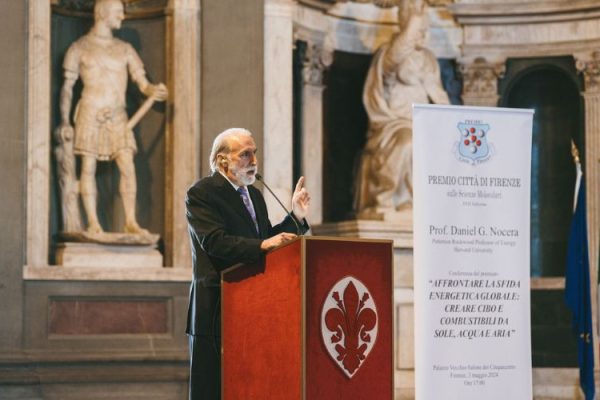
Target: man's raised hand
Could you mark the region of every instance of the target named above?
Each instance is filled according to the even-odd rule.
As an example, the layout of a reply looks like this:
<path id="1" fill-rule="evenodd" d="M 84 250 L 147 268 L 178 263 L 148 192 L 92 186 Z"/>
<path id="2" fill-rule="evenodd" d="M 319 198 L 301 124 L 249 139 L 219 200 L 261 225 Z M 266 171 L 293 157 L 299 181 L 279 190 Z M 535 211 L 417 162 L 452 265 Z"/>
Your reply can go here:
<path id="1" fill-rule="evenodd" d="M 292 198 L 292 211 L 295 217 L 301 222 L 307 216 L 310 203 L 310 196 L 308 192 L 304 186 L 305 180 L 304 175 L 298 179 Z"/>

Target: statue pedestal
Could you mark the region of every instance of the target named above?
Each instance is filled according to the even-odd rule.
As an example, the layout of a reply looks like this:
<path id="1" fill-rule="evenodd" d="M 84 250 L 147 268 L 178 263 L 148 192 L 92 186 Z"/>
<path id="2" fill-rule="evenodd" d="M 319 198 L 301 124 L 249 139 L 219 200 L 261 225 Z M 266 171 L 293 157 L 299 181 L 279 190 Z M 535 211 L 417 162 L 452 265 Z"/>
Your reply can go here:
<path id="1" fill-rule="evenodd" d="M 163 267 L 163 258 L 161 253 L 157 250 L 155 245 L 132 246 L 112 245 L 93 243 L 66 242 L 57 244 L 56 253 L 56 264 L 61 266 L 76 267 L 118 267 L 122 266 L 131 267 Z"/>
<path id="2" fill-rule="evenodd" d="M 84 232 L 62 233 L 61 238 L 65 241 L 56 245 L 56 264 L 60 266 L 77 267 L 163 267 L 163 255 L 156 249 L 159 236 L 154 234 L 138 235 L 119 233 L 107 233 L 91 234 Z"/>

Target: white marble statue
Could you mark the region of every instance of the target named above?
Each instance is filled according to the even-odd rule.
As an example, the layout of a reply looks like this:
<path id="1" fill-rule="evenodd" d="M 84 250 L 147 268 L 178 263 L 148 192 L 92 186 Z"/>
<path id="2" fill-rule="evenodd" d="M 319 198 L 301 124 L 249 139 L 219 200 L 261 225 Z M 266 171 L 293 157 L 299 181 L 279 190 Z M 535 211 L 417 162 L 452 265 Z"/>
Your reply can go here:
<path id="1" fill-rule="evenodd" d="M 369 71 L 363 93 L 363 101 L 369 117 L 369 128 L 356 183 L 355 208 L 359 219 L 376 219 L 393 220 L 399 215 L 412 209 L 412 103 L 426 103 L 449 104 L 449 99 L 442 86 L 439 67 L 435 55 L 424 46 L 428 27 L 425 3 L 405 1 L 399 12 L 399 20 L 400 32 L 376 52 Z"/>
<path id="2" fill-rule="evenodd" d="M 148 231 L 140 227 L 136 220 L 136 177 L 134 165 L 134 155 L 137 149 L 132 129 L 135 124 L 151 106 L 153 101 L 164 101 L 168 95 L 164 84 L 152 85 L 147 79 L 142 61 L 131 45 L 114 37 L 112 31 L 120 28 L 125 15 L 121 0 L 97 0 L 94 9 L 94 24 L 91 30 L 69 47 L 64 60 L 64 82 L 60 97 L 61 124 L 55 132 L 59 146 L 56 151 L 61 183 L 65 231 L 77 230 L 80 226 L 76 190 L 74 155 L 79 155 L 81 159 L 81 170 L 79 190 L 87 218 L 87 234 L 102 234 L 103 230 L 98 220 L 97 205 L 96 165 L 98 161 L 116 161 L 120 174 L 119 190 L 123 203 L 125 214 L 124 232 L 130 234 L 147 235 Z M 148 98 L 140 110 L 129 120 L 126 112 L 125 95 L 129 76 Z M 83 84 L 83 90 L 74 114 L 74 130 L 70 119 L 74 84 L 80 78 Z"/>

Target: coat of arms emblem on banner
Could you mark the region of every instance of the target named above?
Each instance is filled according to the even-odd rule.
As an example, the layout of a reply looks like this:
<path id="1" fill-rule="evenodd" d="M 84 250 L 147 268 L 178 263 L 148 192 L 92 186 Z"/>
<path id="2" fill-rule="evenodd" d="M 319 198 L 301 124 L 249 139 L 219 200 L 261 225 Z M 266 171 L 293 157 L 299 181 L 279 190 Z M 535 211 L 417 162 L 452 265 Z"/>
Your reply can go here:
<path id="1" fill-rule="evenodd" d="M 473 165 L 481 163 L 488 160 L 491 156 L 493 152 L 493 148 L 488 141 L 488 134 L 490 130 L 490 125 L 477 121 L 466 121 L 457 124 L 457 126 L 460 133 L 460 138 L 455 147 L 456 156 L 461 161 L 469 163 Z"/>
<path id="2" fill-rule="evenodd" d="M 330 290 L 324 303 L 321 318 L 321 333 L 326 349 L 333 360 L 348 378 L 352 378 L 359 369 L 373 348 L 377 337 L 378 329 L 378 317 L 376 307 L 372 296 L 366 286 L 359 280 L 351 276 L 346 276 L 336 283 Z"/>

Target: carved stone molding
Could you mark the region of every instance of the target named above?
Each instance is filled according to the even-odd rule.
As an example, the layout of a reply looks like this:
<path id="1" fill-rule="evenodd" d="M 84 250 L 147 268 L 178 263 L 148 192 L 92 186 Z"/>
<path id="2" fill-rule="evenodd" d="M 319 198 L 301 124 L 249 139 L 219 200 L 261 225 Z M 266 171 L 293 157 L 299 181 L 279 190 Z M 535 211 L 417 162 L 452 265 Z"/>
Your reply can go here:
<path id="1" fill-rule="evenodd" d="M 86 11 L 93 12 L 95 0 L 51 0 L 52 4 L 59 7 L 76 11 Z M 126 9 L 137 9 L 161 7 L 166 7 L 168 0 L 122 0 L 123 3 Z"/>
<path id="2" fill-rule="evenodd" d="M 352 0 L 353 2 L 362 3 L 372 3 L 377 6 L 383 8 L 390 8 L 398 5 L 398 3 L 402 0 Z"/>
<path id="3" fill-rule="evenodd" d="M 305 84 L 317 86 L 322 86 L 324 73 L 333 62 L 333 51 L 320 44 L 308 43 L 303 63 L 303 79 Z"/>
<path id="4" fill-rule="evenodd" d="M 427 0 L 427 3 L 432 7 L 437 7 L 446 6 L 454 3 L 454 0 Z"/>
<path id="5" fill-rule="evenodd" d="M 164 14 L 164 11 L 167 6 L 168 0 L 122 0 L 124 7 L 125 15 L 126 19 L 145 18 Z M 93 12 L 95 0 L 51 0 L 51 3 L 53 11 L 64 15 L 84 17 L 93 17 Z"/>
<path id="6" fill-rule="evenodd" d="M 51 71 L 50 43 L 51 33 L 50 28 L 51 14 L 50 3 L 43 1 L 30 1 L 28 5 L 28 74 L 27 117 L 28 172 L 27 187 L 27 264 L 35 268 L 47 265 L 49 244 L 48 238 L 50 194 L 49 190 L 51 138 L 49 125 L 51 105 L 50 71 Z"/>
<path id="7" fill-rule="evenodd" d="M 390 8 L 396 6 L 398 6 L 400 2 L 404 2 L 407 0 L 351 0 L 352 2 L 361 3 L 371 3 L 379 7 L 384 8 Z M 453 3 L 453 0 L 426 0 L 426 3 L 431 6 L 444 6 Z M 344 2 L 348 0 L 338 0 L 338 2 Z M 332 1 L 327 1 L 328 4 Z"/>
<path id="8" fill-rule="evenodd" d="M 584 78 L 585 92 L 589 94 L 593 93 L 596 94 L 600 93 L 600 52 L 594 51 L 593 53 L 581 54 L 576 55 L 576 67 L 579 72 L 583 74 Z"/>
<path id="9" fill-rule="evenodd" d="M 490 63 L 484 58 L 478 57 L 471 63 L 461 63 L 460 70 L 464 82 L 463 91 L 463 99 L 466 105 L 496 106 L 498 98 L 497 90 L 498 86 L 498 79 L 503 77 L 505 70 L 505 63 Z"/>
<path id="10" fill-rule="evenodd" d="M 366 3 L 360 3 L 349 1 L 330 4 L 322 3 L 320 7 L 315 6 L 316 0 L 301 0 L 296 3 L 294 14 L 295 39 L 317 43 L 321 42 L 333 49 L 346 52 L 360 54 L 372 54 L 383 44 L 389 41 L 393 34 L 399 31 L 398 20 L 398 11 L 397 7 L 388 8 L 378 7 L 370 1 Z M 459 44 L 462 43 L 463 34 L 462 29 L 449 17 L 445 7 L 429 7 L 428 14 L 431 22 L 427 47 L 433 51 L 437 58 L 444 58 L 455 59 L 461 55 Z"/>
<path id="11" fill-rule="evenodd" d="M 291 195 L 290 184 L 293 178 L 292 158 L 293 148 L 292 137 L 293 93 L 293 52 L 292 48 L 293 40 L 293 23 L 292 19 L 295 3 L 288 0 L 264 0 L 264 52 L 263 57 L 264 75 L 263 147 L 263 168 L 265 181 L 269 182 L 274 192 L 289 207 L 291 203 Z M 272 196 L 264 196 L 272 220 L 281 220 L 286 214 Z"/>
<path id="12" fill-rule="evenodd" d="M 323 204 L 323 106 L 324 74 L 333 61 L 333 50 L 327 44 L 320 41 L 307 40 L 303 58 L 303 87 L 301 120 L 302 132 L 302 157 L 301 170 L 306 179 L 306 187 L 311 195 L 311 206 L 308 217 L 312 224 L 320 224 L 323 220 L 322 208 Z"/>
<path id="13" fill-rule="evenodd" d="M 584 77 L 584 89 L 582 93 L 585 109 L 585 180 L 587 187 L 586 193 L 589 254 L 590 266 L 597 266 L 599 257 L 598 245 L 600 241 L 600 236 L 597 231 L 600 224 L 600 188 L 598 183 L 600 178 L 600 52 L 594 51 L 574 54 L 576 61 L 576 68 Z M 597 316 L 598 302 L 592 301 L 593 326 L 597 328 L 598 324 Z M 593 283 L 598 281 L 598 267 L 590 268 L 590 278 Z M 597 299 L 597 285 L 591 285 L 591 299 Z M 598 357 L 598 338 L 594 336 L 594 357 Z M 596 374 L 599 367 L 595 367 Z"/>
<path id="14" fill-rule="evenodd" d="M 449 10 L 457 19 L 460 24 L 471 25 L 519 24 L 526 25 L 535 22 L 540 23 L 544 22 L 573 21 L 597 18 L 600 12 L 600 3 L 594 0 L 568 0 L 555 1 L 551 0 L 529 1 L 520 1 L 474 0 L 459 0 L 449 6 Z"/>
<path id="15" fill-rule="evenodd" d="M 169 94 L 173 112 L 168 118 L 167 131 L 167 142 L 168 156 L 166 167 L 167 185 L 165 231 L 165 242 L 169 244 L 165 249 L 165 257 L 166 265 L 184 269 L 191 264 L 191 258 L 186 221 L 178 216 L 185 215 L 185 205 L 180 199 L 184 198 L 190 184 L 198 179 L 199 163 L 200 122 L 198 116 L 200 108 L 200 81 L 201 67 L 198 61 L 200 57 L 200 2 L 196 0 L 168 0 L 167 23 L 169 28 L 167 33 L 168 75 Z"/>

